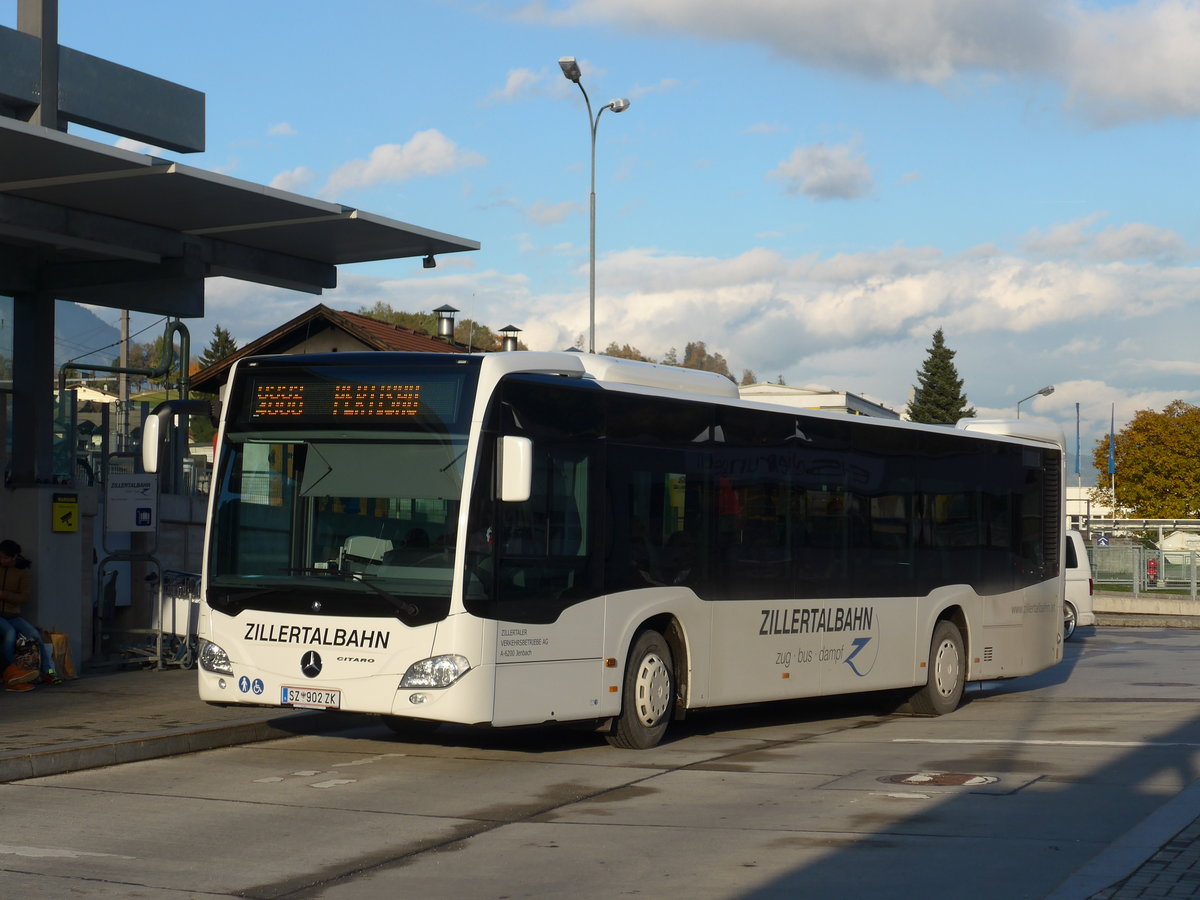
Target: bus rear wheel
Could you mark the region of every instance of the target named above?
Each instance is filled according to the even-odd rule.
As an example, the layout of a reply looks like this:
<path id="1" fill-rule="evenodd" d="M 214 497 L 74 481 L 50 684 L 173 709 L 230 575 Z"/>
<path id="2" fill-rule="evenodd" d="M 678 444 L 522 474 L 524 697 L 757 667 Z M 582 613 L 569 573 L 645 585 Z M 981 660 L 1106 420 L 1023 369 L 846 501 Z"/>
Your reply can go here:
<path id="1" fill-rule="evenodd" d="M 958 707 L 965 689 L 966 667 L 966 656 L 962 636 L 957 626 L 947 619 L 938 622 L 933 632 L 929 656 L 927 684 L 914 693 L 909 702 L 912 712 L 918 715 L 937 716 L 952 712 Z"/>
<path id="2" fill-rule="evenodd" d="M 661 740 L 672 717 L 675 697 L 675 679 L 671 651 L 664 637 L 656 631 L 646 630 L 638 635 L 630 652 L 624 676 L 621 713 L 606 738 L 610 745 L 623 749 L 646 749 L 657 745 Z"/>

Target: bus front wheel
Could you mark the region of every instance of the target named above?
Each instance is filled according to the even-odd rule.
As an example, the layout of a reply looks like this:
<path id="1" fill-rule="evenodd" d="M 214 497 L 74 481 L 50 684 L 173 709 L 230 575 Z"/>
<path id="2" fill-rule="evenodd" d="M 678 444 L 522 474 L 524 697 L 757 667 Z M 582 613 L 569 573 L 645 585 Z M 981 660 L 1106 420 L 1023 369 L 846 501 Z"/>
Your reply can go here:
<path id="1" fill-rule="evenodd" d="M 664 637 L 656 631 L 642 631 L 635 641 L 629 655 L 624 677 L 621 713 L 606 738 L 610 745 L 623 749 L 645 749 L 658 745 L 672 717 L 674 706 L 675 682 L 671 651 Z"/>
<path id="2" fill-rule="evenodd" d="M 965 687 L 966 659 L 963 639 L 957 626 L 949 620 L 942 620 L 935 627 L 930 646 L 927 683 L 912 696 L 910 703 L 912 711 L 918 715 L 937 716 L 952 712 L 959 706 Z"/>

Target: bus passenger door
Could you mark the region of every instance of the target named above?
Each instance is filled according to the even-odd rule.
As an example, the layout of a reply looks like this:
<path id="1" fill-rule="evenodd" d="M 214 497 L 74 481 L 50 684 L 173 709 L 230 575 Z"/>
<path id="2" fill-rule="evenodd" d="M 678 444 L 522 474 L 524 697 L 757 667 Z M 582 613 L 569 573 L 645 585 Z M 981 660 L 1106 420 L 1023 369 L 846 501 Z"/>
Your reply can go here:
<path id="1" fill-rule="evenodd" d="M 496 725 L 585 719 L 599 715 L 603 674 L 601 658 L 604 617 L 603 598 L 596 596 L 592 568 L 594 536 L 591 507 L 593 460 L 587 448 L 534 440 L 530 496 L 522 502 L 497 502 L 495 533 L 496 689 L 494 719 Z"/>

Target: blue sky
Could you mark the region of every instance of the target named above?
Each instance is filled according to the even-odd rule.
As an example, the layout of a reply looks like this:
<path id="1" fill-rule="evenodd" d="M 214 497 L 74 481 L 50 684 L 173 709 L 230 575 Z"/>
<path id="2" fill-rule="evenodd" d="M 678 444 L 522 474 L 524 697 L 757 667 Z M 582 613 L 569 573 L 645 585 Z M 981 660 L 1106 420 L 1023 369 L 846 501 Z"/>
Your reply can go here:
<path id="1" fill-rule="evenodd" d="M 1055 394 L 1024 402 L 1021 415 L 1059 423 L 1074 447 L 1076 402 L 1081 405 L 1084 453 L 1107 430 L 1114 403 L 1118 428 L 1138 409 L 1160 409 L 1174 398 L 1200 404 L 1197 147 L 1200 130 L 1200 3 L 1180 0 L 1134 2 L 923 0 L 440 0 L 398 2 L 223 0 L 167 5 L 136 0 L 60 0 L 60 42 L 207 93 L 207 152 L 164 155 L 200 167 L 326 199 L 482 242 L 478 252 L 443 257 L 432 271 L 412 259 L 347 267 L 321 302 L 353 311 L 381 300 L 414 312 L 449 303 L 494 329 L 517 324 L 531 350 L 570 347 L 587 329 L 589 127 L 579 89 L 561 76 L 558 57 L 577 56 L 594 109 L 619 96 L 631 99 L 630 110 L 600 119 L 597 146 L 597 346 L 629 343 L 655 358 L 696 339 L 724 355 L 735 373 L 854 391 L 901 409 L 936 328 L 943 328 L 972 404 L 985 416 L 1011 416 L 1018 400 L 1051 383 Z M 206 346 L 218 322 L 245 343 L 311 306 L 317 297 L 213 279 L 203 321 L 188 321 L 194 348 Z"/>

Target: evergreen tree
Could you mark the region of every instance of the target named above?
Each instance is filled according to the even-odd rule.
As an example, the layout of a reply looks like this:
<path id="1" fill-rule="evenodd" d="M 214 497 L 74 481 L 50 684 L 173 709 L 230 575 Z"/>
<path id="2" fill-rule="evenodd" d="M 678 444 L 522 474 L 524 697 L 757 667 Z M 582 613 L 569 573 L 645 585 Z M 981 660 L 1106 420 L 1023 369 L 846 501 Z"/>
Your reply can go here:
<path id="1" fill-rule="evenodd" d="M 234 354 L 239 349 L 231 333 L 217 324 L 214 329 L 212 339 L 209 345 L 199 358 L 198 362 L 201 367 L 207 368 Z"/>
<path id="2" fill-rule="evenodd" d="M 961 379 L 953 362 L 955 352 L 946 347 L 942 330 L 940 327 L 933 335 L 933 342 L 922 368 L 917 372 L 918 382 L 913 391 L 913 396 L 907 407 L 907 415 L 910 421 L 927 424 L 953 425 L 961 418 L 975 417 L 975 409 L 968 406 Z"/>

